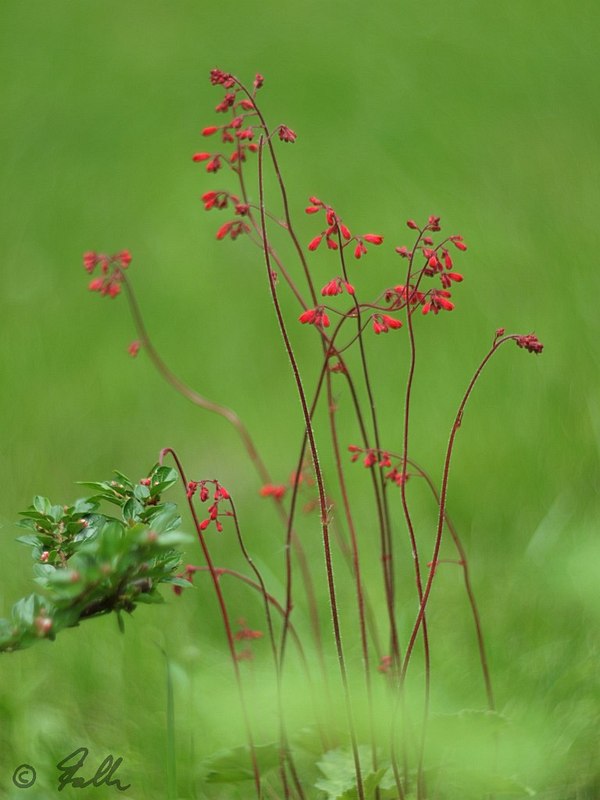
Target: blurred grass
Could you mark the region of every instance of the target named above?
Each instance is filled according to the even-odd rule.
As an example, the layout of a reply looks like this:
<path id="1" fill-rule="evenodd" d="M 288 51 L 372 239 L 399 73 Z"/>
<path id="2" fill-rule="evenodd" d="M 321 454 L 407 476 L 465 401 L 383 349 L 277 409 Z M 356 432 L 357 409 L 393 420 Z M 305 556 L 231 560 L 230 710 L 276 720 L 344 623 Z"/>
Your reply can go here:
<path id="1" fill-rule="evenodd" d="M 114 467 L 133 474 L 145 472 L 165 444 L 177 448 L 194 475 L 217 475 L 235 492 L 249 540 L 260 561 L 275 571 L 282 553 L 272 511 L 256 502 L 257 483 L 233 431 L 172 394 L 142 356 L 132 363 L 125 351 L 134 334 L 123 303 L 101 301 L 87 293 L 79 256 L 85 249 L 132 249 L 131 273 L 156 343 L 177 372 L 206 395 L 236 408 L 255 436 L 277 479 L 285 480 L 295 461 L 302 423 L 266 293 L 260 257 L 246 242 L 215 242 L 216 217 L 203 215 L 199 195 L 216 184 L 189 162 L 218 97 L 205 78 L 214 65 L 250 79 L 256 70 L 265 73 L 264 105 L 273 123 L 286 122 L 299 133 L 297 144 L 280 150 L 300 234 L 308 240 L 315 227 L 300 215 L 308 194 L 320 195 L 338 207 L 352 227 L 386 233 L 388 243 L 406 243 L 404 220 L 434 213 L 469 242 L 456 313 L 422 324 L 413 454 L 438 475 L 450 421 L 463 387 L 497 327 L 537 333 L 547 347 L 540 359 L 507 348 L 482 380 L 460 431 L 449 505 L 469 549 L 500 705 L 514 721 L 507 758 L 526 783 L 549 787 L 597 778 L 598 678 L 597 518 L 600 435 L 596 250 L 599 177 L 598 16 L 594 2 L 520 4 L 380 2 L 369 8 L 355 1 L 282 5 L 270 0 L 252 8 L 235 1 L 222 8 L 188 0 L 145 3 L 5 0 L 0 7 L 0 93 L 3 112 L 0 213 L 2 296 L 0 317 L 2 544 L 0 614 L 30 588 L 28 556 L 14 542 L 13 520 L 35 492 L 70 500 L 78 479 L 104 479 Z M 139 609 L 122 638 L 111 620 L 96 620 L 60 640 L 2 660 L 0 788 L 20 761 L 49 759 L 81 744 L 124 755 L 136 796 L 165 796 L 166 697 L 158 642 L 181 669 L 175 693 L 183 764 L 178 766 L 181 796 L 189 797 L 193 758 L 242 739 L 228 680 L 229 668 L 211 594 L 205 586 L 162 609 Z M 442 572 L 432 608 L 438 710 L 483 705 L 459 575 Z M 378 402 L 391 448 L 399 442 L 405 343 L 401 335 L 368 344 L 379 381 Z M 372 251 L 355 272 L 360 290 L 377 289 L 397 278 L 398 262 Z M 296 332 L 300 352 L 318 368 L 313 339 Z M 313 522 L 307 547 L 320 570 L 320 550 Z M 248 594 L 231 586 L 230 597 L 250 616 Z M 357 435 L 342 404 L 339 415 L 349 444 Z M 218 560 L 229 558 L 227 537 L 214 544 Z M 323 259 L 314 259 L 319 281 L 330 277 Z M 256 666 L 256 696 L 268 693 Z M 365 508 L 361 528 L 370 536 L 370 510 Z M 347 619 L 353 610 L 351 595 L 343 596 Z M 365 489 L 356 468 L 355 496 Z M 368 579 L 377 581 L 377 565 L 369 564 Z M 420 533 L 428 550 L 432 528 Z"/>

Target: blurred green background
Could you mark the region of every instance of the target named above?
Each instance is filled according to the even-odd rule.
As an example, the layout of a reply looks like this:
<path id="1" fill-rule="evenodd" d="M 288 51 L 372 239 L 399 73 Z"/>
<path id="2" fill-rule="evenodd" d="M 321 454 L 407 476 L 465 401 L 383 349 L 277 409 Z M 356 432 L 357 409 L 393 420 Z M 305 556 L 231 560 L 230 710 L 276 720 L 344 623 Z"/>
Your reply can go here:
<path id="1" fill-rule="evenodd" d="M 539 358 L 506 346 L 479 385 L 459 435 L 448 505 L 467 546 L 484 623 L 499 708 L 511 719 L 502 768 L 552 798 L 600 797 L 598 646 L 598 470 L 600 414 L 597 236 L 600 109 L 599 19 L 595 2 L 374 2 L 240 3 L 4 0 L 0 5 L 2 148 L 0 167 L 1 314 L 0 367 L 2 377 L 0 617 L 31 587 L 29 554 L 15 542 L 17 513 L 39 492 L 61 502 L 77 496 L 76 480 L 105 479 L 115 467 L 133 476 L 145 474 L 163 445 L 177 448 L 193 476 L 218 476 L 236 496 L 247 538 L 275 593 L 281 595 L 282 536 L 274 510 L 257 496 L 259 485 L 233 430 L 172 393 L 142 354 L 134 362 L 126 353 L 134 332 L 123 300 L 106 301 L 88 293 L 80 254 L 87 249 L 132 251 L 131 275 L 156 345 L 175 371 L 205 395 L 235 408 L 250 429 L 278 482 L 293 470 L 303 427 L 287 361 L 278 338 L 258 250 L 245 241 L 217 242 L 213 234 L 223 218 L 204 214 L 199 196 L 226 183 L 222 173 L 211 178 L 189 156 L 207 144 L 200 135 L 221 95 L 206 80 L 215 65 L 250 81 L 258 70 L 267 77 L 261 102 L 272 124 L 286 123 L 298 133 L 297 144 L 279 148 L 300 236 L 306 242 L 317 232 L 315 220 L 302 215 L 309 194 L 333 203 L 353 229 L 386 234 L 386 246 L 371 252 L 352 273 L 363 296 L 401 280 L 401 264 L 391 246 L 411 243 L 403 221 L 439 213 L 446 233 L 461 232 L 470 248 L 456 260 L 464 275 L 454 314 L 421 320 L 412 453 L 438 477 L 450 424 L 464 387 L 497 328 L 538 334 L 546 349 Z M 175 677 L 180 797 L 203 797 L 194 775 L 198 758 L 243 740 L 222 633 L 208 585 L 158 608 L 139 608 L 121 637 L 113 619 L 97 620 L 0 662 L 0 794 L 17 797 L 9 778 L 18 763 L 49 764 L 82 744 L 100 761 L 108 751 L 124 756 L 132 797 L 165 798 L 166 669 L 157 644 L 168 651 Z M 474 643 L 458 571 L 449 566 L 433 589 L 431 618 L 434 653 L 434 711 L 484 707 Z M 403 331 L 368 341 L 386 447 L 399 450 L 407 342 Z M 274 734 L 266 641 L 247 670 L 262 741 Z M 358 466 L 348 471 L 366 552 L 375 533 L 364 471 Z M 353 601 L 344 566 L 337 563 L 350 662 L 360 662 L 352 622 Z M 423 552 L 430 553 L 435 515 L 420 486 L 413 488 Z M 318 366 L 318 351 L 312 331 L 293 329 L 310 387 Z M 325 603 L 317 519 L 303 521 L 303 535 Z M 408 554 L 399 584 L 407 596 L 400 622 L 406 636 L 415 613 Z M 260 604 L 229 584 L 231 606 L 259 626 Z M 213 540 L 216 561 L 240 564 L 230 537 Z M 340 389 L 342 443 L 358 440 Z M 318 286 L 337 268 L 320 252 L 314 260 Z M 380 613 L 377 564 L 366 561 L 367 574 Z M 52 797 L 48 783 L 27 796 Z M 298 309 L 285 300 L 291 321 Z M 303 724 L 302 700 L 294 712 Z"/>

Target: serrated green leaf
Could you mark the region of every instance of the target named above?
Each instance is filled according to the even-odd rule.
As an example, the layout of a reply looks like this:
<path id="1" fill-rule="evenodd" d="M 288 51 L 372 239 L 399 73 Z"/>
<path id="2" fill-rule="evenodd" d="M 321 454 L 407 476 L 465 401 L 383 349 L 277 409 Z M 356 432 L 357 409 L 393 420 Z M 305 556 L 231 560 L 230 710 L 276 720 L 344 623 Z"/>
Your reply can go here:
<path id="1" fill-rule="evenodd" d="M 357 800 L 358 795 L 355 764 L 352 752 L 340 748 L 326 752 L 317 764 L 324 777 L 315 783 L 315 787 L 327 793 L 327 800 Z M 366 772 L 365 768 L 371 761 L 371 750 L 365 746 L 359 746 L 359 757 L 363 770 L 362 775 L 365 798 L 373 800 L 377 788 L 387 771 L 387 767 L 382 767 L 376 771 Z"/>
<path id="2" fill-rule="evenodd" d="M 204 780 L 208 783 L 235 783 L 252 780 L 254 775 L 248 746 L 243 746 L 227 750 L 220 751 L 210 756 L 202 762 L 201 767 L 204 774 Z M 261 745 L 254 748 L 255 753 L 261 775 L 266 774 L 269 770 L 276 769 L 280 764 L 279 745 L 274 744 Z"/>

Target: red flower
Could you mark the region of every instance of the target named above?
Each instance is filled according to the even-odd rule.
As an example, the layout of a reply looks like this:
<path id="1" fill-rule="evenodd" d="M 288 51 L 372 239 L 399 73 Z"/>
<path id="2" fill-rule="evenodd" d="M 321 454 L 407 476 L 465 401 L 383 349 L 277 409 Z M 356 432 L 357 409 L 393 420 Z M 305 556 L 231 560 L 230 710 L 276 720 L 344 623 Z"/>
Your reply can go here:
<path id="1" fill-rule="evenodd" d="M 462 241 L 462 237 L 459 235 L 455 235 L 450 237 L 450 241 L 452 241 L 456 248 L 462 251 L 468 250 L 466 244 Z"/>
<path id="2" fill-rule="evenodd" d="M 202 131 L 202 135 L 204 136 L 208 136 L 212 135 L 218 131 L 220 127 L 216 126 L 206 126 Z"/>
<path id="3" fill-rule="evenodd" d="M 534 334 L 518 336 L 515 340 L 518 347 L 526 349 L 529 352 L 538 354 L 543 351 L 543 345 Z"/>
<path id="4" fill-rule="evenodd" d="M 358 241 L 354 251 L 354 254 L 355 258 L 359 259 L 363 256 L 362 255 L 367 253 L 367 249 L 361 241 Z"/>
<path id="5" fill-rule="evenodd" d="M 391 329 L 397 329 L 402 327 L 402 322 L 388 315 L 382 314 L 375 314 L 373 317 L 373 329 L 376 334 L 387 333 Z"/>
<path id="6" fill-rule="evenodd" d="M 441 308 L 448 311 L 454 310 L 454 304 L 447 298 L 451 298 L 451 293 L 445 290 L 432 290 L 429 301 L 423 304 L 422 313 L 427 314 L 430 310 L 435 314 L 437 314 Z"/>
<path id="7" fill-rule="evenodd" d="M 293 130 L 284 125 L 279 125 L 278 131 L 279 137 L 281 141 L 292 143 L 296 141 L 297 135 Z"/>
<path id="8" fill-rule="evenodd" d="M 192 160 L 195 162 L 201 162 L 207 160 L 211 158 L 211 154 L 206 152 L 198 152 L 200 153 L 196 153 L 192 156 Z"/>
<path id="9" fill-rule="evenodd" d="M 308 309 L 299 316 L 299 321 L 303 324 L 310 324 L 323 327 L 329 327 L 330 323 L 329 319 L 322 306 L 319 306 L 314 309 Z"/>
<path id="10" fill-rule="evenodd" d="M 85 268 L 88 273 L 92 273 L 95 267 L 98 262 L 98 255 L 94 252 L 91 251 L 84 253 L 83 262 Z"/>
<path id="11" fill-rule="evenodd" d="M 265 484 L 260 490 L 260 496 L 265 497 L 271 496 L 278 500 L 282 499 L 285 494 L 287 490 L 286 485 L 281 485 Z"/>
<path id="12" fill-rule="evenodd" d="M 135 340 L 130 343 L 128 349 L 129 356 L 136 357 L 140 349 L 141 345 L 140 341 L 139 340 Z"/>
<path id="13" fill-rule="evenodd" d="M 101 291 L 103 286 L 104 282 L 102 278 L 95 278 L 89 283 L 88 288 L 91 291 Z"/>
<path id="14" fill-rule="evenodd" d="M 334 296 L 343 293 L 344 289 L 350 294 L 354 295 L 355 291 L 353 285 L 345 281 L 341 278 L 337 277 L 328 282 L 322 289 L 321 292 L 322 296 Z"/>
<path id="15" fill-rule="evenodd" d="M 225 238 L 225 237 L 229 232 L 233 223 L 231 222 L 226 222 L 217 230 L 216 236 L 217 240 L 221 240 Z"/>

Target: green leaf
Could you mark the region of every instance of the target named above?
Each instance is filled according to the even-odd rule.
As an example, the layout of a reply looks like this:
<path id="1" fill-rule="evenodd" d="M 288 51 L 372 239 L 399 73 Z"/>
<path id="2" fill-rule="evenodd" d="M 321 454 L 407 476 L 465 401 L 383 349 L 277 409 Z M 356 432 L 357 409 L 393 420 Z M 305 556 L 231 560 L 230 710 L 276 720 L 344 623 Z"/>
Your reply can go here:
<path id="1" fill-rule="evenodd" d="M 83 498 L 76 501 L 73 507 L 73 514 L 75 515 L 82 516 L 90 513 L 98 509 L 99 504 L 90 498 Z"/>
<path id="2" fill-rule="evenodd" d="M 194 588 L 194 584 L 184 578 L 176 576 L 166 577 L 161 582 L 179 586 L 183 588 Z"/>
<path id="3" fill-rule="evenodd" d="M 12 610 L 12 616 L 15 624 L 26 627 L 32 626 L 35 618 L 42 607 L 48 609 L 49 603 L 42 595 L 32 594 L 23 598 L 13 605 Z"/>
<path id="4" fill-rule="evenodd" d="M 134 489 L 134 497 L 141 502 L 147 500 L 150 496 L 150 490 L 148 486 L 142 484 L 138 484 Z"/>
<path id="5" fill-rule="evenodd" d="M 156 591 L 150 592 L 144 592 L 139 594 L 135 596 L 135 603 L 156 604 L 164 604 L 165 601 L 163 597 L 160 593 Z"/>
<path id="6" fill-rule="evenodd" d="M 38 512 L 29 510 L 31 511 L 18 512 L 26 518 L 22 522 L 27 522 L 32 521 L 38 526 L 42 527 L 48 531 L 52 531 L 54 526 L 52 522 L 44 515 Z"/>
<path id="7" fill-rule="evenodd" d="M 111 559 L 121 551 L 121 546 L 124 536 L 124 527 L 118 520 L 110 520 L 101 530 L 99 536 L 99 550 L 104 557 Z"/>
<path id="8" fill-rule="evenodd" d="M 133 489 L 133 485 L 129 478 L 119 471 L 114 469 L 114 473 L 120 483 L 122 483 L 124 487 L 130 490 Z"/>
<path id="9" fill-rule="evenodd" d="M 178 513 L 177 508 L 174 504 L 169 504 L 164 505 L 160 512 L 149 517 L 146 521 L 153 531 L 159 534 L 164 534 L 177 528 L 181 522 L 181 518 Z"/>
<path id="10" fill-rule="evenodd" d="M 53 505 L 50 510 L 49 514 L 52 519 L 57 523 L 64 518 L 65 514 L 64 507 L 60 505 Z"/>
<path id="11" fill-rule="evenodd" d="M 172 531 L 172 532 L 160 534 L 157 543 L 161 547 L 167 547 L 171 548 L 192 543 L 195 539 L 189 534 L 182 532 L 178 532 Z"/>
<path id="12" fill-rule="evenodd" d="M 76 484 L 93 490 L 103 494 L 111 491 L 111 485 L 107 482 L 95 482 L 81 481 Z"/>
<path id="13" fill-rule="evenodd" d="M 357 800 L 358 794 L 355 765 L 352 752 L 340 749 L 326 752 L 317 765 L 325 777 L 315 782 L 315 787 L 327 793 L 327 800 Z M 362 775 L 364 794 L 366 800 L 373 800 L 377 788 L 387 771 L 387 767 L 366 773 L 365 766 L 371 762 L 371 756 L 370 749 L 364 746 L 359 746 L 359 759 L 363 768 Z"/>
<path id="14" fill-rule="evenodd" d="M 227 750 L 220 751 L 210 756 L 202 762 L 201 767 L 204 773 L 204 780 L 208 783 L 234 783 L 253 780 L 254 776 L 248 745 Z M 279 766 L 280 761 L 278 744 L 273 743 L 265 745 L 256 746 L 254 749 L 261 775 Z"/>
<path id="15" fill-rule="evenodd" d="M 35 496 L 33 502 L 33 506 L 35 510 L 44 515 L 50 515 L 51 509 L 51 505 L 50 501 L 46 498 L 41 496 Z"/>
<path id="16" fill-rule="evenodd" d="M 127 500 L 123 505 L 122 510 L 123 518 L 128 522 L 134 522 L 138 520 L 140 514 L 144 509 L 144 507 L 140 501 L 132 497 Z"/>
<path id="17" fill-rule="evenodd" d="M 16 538 L 16 541 L 32 547 L 37 547 L 41 546 L 41 542 L 39 537 L 32 534 L 28 535 L 24 535 Z"/>

